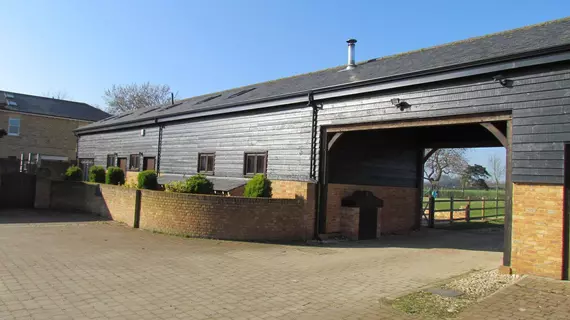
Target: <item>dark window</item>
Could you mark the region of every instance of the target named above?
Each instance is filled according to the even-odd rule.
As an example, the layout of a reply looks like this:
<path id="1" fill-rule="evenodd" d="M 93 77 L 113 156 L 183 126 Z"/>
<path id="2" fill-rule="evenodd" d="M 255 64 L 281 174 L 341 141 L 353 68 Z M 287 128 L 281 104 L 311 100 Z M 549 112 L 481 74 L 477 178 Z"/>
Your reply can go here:
<path id="1" fill-rule="evenodd" d="M 107 168 L 116 165 L 116 155 L 114 154 L 108 154 L 107 157 Z"/>
<path id="2" fill-rule="evenodd" d="M 156 157 L 144 157 L 143 164 L 143 170 L 155 170 Z"/>
<path id="3" fill-rule="evenodd" d="M 266 171 L 267 157 L 267 153 L 245 153 L 245 162 L 244 175 L 252 175 L 260 173 L 265 175 Z"/>
<path id="4" fill-rule="evenodd" d="M 214 172 L 215 154 L 213 153 L 200 153 L 199 155 L 198 172 L 201 173 L 213 174 Z"/>
<path id="5" fill-rule="evenodd" d="M 139 154 L 131 154 L 129 160 L 129 171 L 139 171 L 140 169 L 140 158 Z"/>

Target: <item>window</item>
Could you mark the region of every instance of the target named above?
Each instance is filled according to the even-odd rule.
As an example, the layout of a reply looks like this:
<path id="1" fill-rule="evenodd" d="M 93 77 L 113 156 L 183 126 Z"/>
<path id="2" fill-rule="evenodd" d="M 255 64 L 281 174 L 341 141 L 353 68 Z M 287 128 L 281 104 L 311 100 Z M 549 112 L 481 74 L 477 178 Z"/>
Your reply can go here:
<path id="1" fill-rule="evenodd" d="M 20 134 L 20 119 L 18 118 L 9 118 L 8 131 L 8 135 L 13 136 L 19 136 Z"/>
<path id="2" fill-rule="evenodd" d="M 107 157 L 107 168 L 112 166 L 116 166 L 116 154 L 108 154 Z"/>
<path id="3" fill-rule="evenodd" d="M 249 88 L 233 94 L 228 97 L 227 99 L 235 98 L 236 97 L 252 91 L 256 89 L 257 88 Z"/>
<path id="4" fill-rule="evenodd" d="M 200 153 L 199 155 L 198 172 L 200 173 L 213 174 L 214 172 L 215 154 L 213 153 Z"/>
<path id="5" fill-rule="evenodd" d="M 247 175 L 252 175 L 260 173 L 265 175 L 266 171 L 267 157 L 267 153 L 245 153 L 244 174 Z"/>
<path id="6" fill-rule="evenodd" d="M 129 164 L 129 171 L 139 171 L 140 169 L 140 158 L 139 154 L 132 154 L 130 155 Z"/>

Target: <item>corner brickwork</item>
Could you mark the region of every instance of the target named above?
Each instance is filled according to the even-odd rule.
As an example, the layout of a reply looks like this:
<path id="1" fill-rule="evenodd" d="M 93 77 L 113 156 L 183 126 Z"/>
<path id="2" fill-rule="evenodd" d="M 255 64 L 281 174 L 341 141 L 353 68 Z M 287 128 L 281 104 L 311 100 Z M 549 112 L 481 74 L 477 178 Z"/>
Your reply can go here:
<path id="1" fill-rule="evenodd" d="M 562 275 L 563 245 L 563 186 L 557 185 L 531 185 L 515 183 L 513 187 L 513 210 L 512 233 L 512 246 L 511 265 L 515 273 L 538 275 L 557 279 L 561 279 Z"/>

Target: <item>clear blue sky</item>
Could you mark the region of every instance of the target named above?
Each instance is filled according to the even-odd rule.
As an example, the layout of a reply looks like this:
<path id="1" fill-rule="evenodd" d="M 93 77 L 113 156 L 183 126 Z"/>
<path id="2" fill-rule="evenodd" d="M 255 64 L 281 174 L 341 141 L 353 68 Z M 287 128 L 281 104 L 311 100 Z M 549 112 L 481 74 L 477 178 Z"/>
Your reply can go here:
<path id="1" fill-rule="evenodd" d="M 290 0 L 164 1 L 4 1 L 2 5 L 0 89 L 40 95 L 47 92 L 63 91 L 72 99 L 104 107 L 102 96 L 104 90 L 114 84 L 150 82 L 168 84 L 182 98 L 340 65 L 346 62 L 346 38 L 357 38 L 357 60 L 364 60 L 560 18 L 570 15 L 570 1 L 495 0 L 459 1 L 379 1 Z M 484 151 L 478 163 L 485 162 L 489 151 Z"/>

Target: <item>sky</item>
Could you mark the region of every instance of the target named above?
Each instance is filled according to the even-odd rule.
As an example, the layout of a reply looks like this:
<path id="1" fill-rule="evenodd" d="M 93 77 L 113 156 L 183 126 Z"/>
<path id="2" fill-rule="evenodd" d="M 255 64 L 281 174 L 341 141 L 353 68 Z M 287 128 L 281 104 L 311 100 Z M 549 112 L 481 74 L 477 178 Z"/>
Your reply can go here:
<path id="1" fill-rule="evenodd" d="M 84 102 L 104 108 L 103 92 L 113 85 L 149 82 L 169 85 L 179 98 L 184 98 L 346 64 L 346 39 L 357 38 L 356 60 L 360 61 L 501 31 L 563 17 L 570 15 L 570 1 L 496 0 L 459 1 L 417 0 L 400 1 L 272 0 L 145 1 L 141 0 L 99 1 L 22 1 L 0 0 L 2 11 L 0 90 L 40 95 L 64 91 L 68 99 Z M 470 162 L 486 165 L 489 154 L 495 152 L 504 155 L 504 150 L 496 148 L 469 152 Z"/>

